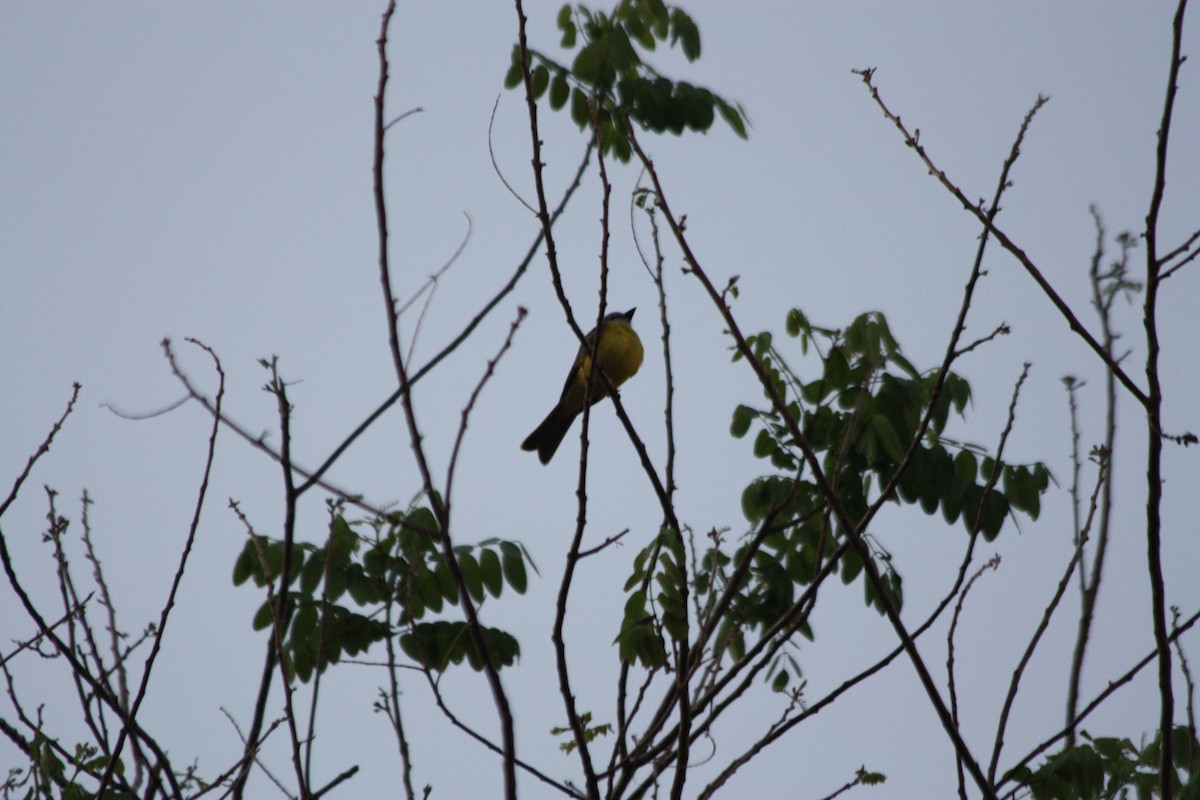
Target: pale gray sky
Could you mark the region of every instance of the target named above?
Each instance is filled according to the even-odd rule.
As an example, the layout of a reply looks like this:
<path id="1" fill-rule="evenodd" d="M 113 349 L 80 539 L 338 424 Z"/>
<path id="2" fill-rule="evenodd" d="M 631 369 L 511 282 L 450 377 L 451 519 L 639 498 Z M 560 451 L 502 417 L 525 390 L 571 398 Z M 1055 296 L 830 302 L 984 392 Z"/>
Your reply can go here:
<path id="1" fill-rule="evenodd" d="M 181 340 L 196 336 L 217 350 L 228 375 L 227 412 L 257 431 L 277 428 L 258 358 L 277 354 L 292 386 L 296 459 L 315 465 L 394 387 L 376 266 L 371 127 L 380 3 L 4 3 L 0 12 L 0 486 L 17 474 L 80 381 L 82 403 L 2 524 L 27 586 L 53 607 L 52 563 L 42 542 L 46 483 L 59 491 L 59 511 L 76 518 L 82 488 L 96 500 L 90 518 L 128 630 L 158 617 L 191 516 L 210 421 L 193 404 L 151 421 L 126 422 L 99 405 L 146 412 L 180 397 L 157 342 L 170 335 L 193 378 L 214 387 L 208 361 Z M 744 330 L 781 329 L 791 306 L 832 327 L 879 308 L 917 366 L 932 367 L 945 347 L 979 230 L 901 141 L 850 69 L 873 66 L 884 97 L 970 197 L 989 197 L 1020 121 L 1040 92 L 1052 98 L 1032 125 L 999 221 L 1095 331 L 1085 276 L 1095 237 L 1087 205 L 1096 203 L 1112 234 L 1144 223 L 1165 82 L 1173 7 L 1163 3 L 822 4 L 688 2 L 705 44 L 697 65 L 662 52 L 661 69 L 742 102 L 754 127 L 744 143 L 719 124 L 707 136 L 645 137 L 699 257 L 716 280 L 742 276 L 735 310 Z M 388 180 L 396 287 L 407 297 L 452 254 L 473 221 L 469 246 L 440 284 L 414 349 L 421 364 L 508 278 L 538 229 L 494 174 L 488 152 L 488 118 L 499 94 L 493 142 L 497 162 L 520 194 L 533 198 L 524 100 L 501 87 L 517 25 L 510 4 L 401 4 L 392 27 L 390 111 L 424 108 L 389 133 Z M 521 284 L 460 351 L 419 387 L 416 404 L 434 467 L 443 475 L 462 407 L 521 304 L 531 312 L 473 415 L 456 486 L 457 537 L 467 543 L 493 536 L 523 540 L 543 572 L 528 593 L 485 606 L 486 622 L 515 631 L 525 651 L 519 667 L 503 674 L 515 707 L 521 756 L 563 779 L 578 776 L 547 731 L 563 723 L 548 640 L 554 601 L 574 514 L 576 436 L 548 468 L 517 446 L 552 404 L 573 351 L 540 254 Z M 1014 331 L 959 364 L 976 393 L 970 418 L 950 435 L 994 448 L 1022 362 L 1034 362 L 1008 453 L 1017 461 L 1045 460 L 1059 479 L 1037 524 L 1024 520 L 979 553 L 1004 560 L 970 595 L 957 654 L 966 738 L 987 754 L 1007 679 L 1070 555 L 1069 444 L 1063 374 L 1083 378 L 1083 444 L 1101 439 L 1103 371 L 1017 264 L 993 246 L 967 335 L 980 337 L 1005 320 Z M 225 432 L 199 537 L 141 718 L 175 757 L 212 777 L 241 749 L 219 706 L 247 725 L 264 644 L 249 628 L 261 594 L 229 582 L 245 533 L 226 506 L 234 497 L 263 533 L 279 534 L 281 495 L 276 467 Z M 907 663 L 899 662 L 769 750 L 729 785 L 726 796 L 825 796 L 863 764 L 890 777 L 871 797 L 951 796 L 953 753 Z M 761 397 L 745 364 L 731 364 L 721 321 L 668 248 L 676 374 L 680 517 L 700 532 L 721 525 L 741 533 L 740 489 L 767 468 L 727 432 L 733 406 Z M 594 417 L 589 542 L 631 527 L 628 544 L 587 561 L 576 583 L 569 639 L 580 707 L 610 722 L 622 583 L 637 550 L 655 533 L 658 507 L 611 412 L 603 405 Z M 1141 529 L 1144 437 L 1131 401 L 1123 397 L 1114 542 L 1083 692 L 1086 698 L 1152 648 Z M 386 721 L 369 710 L 383 673 L 345 664 L 323 685 L 319 784 L 356 762 L 364 768 L 338 797 L 395 795 L 400 766 Z M 647 362 L 621 395 L 658 462 L 663 461 L 662 376 L 653 287 L 637 259 L 627 218 L 635 168 L 613 165 L 612 306 L 638 306 Z M 442 798 L 499 796 L 499 761 L 449 728 L 416 673 L 403 676 L 417 780 Z M 894 645 L 893 631 L 863 604 L 860 587 L 829 588 L 800 655 L 814 700 Z M 966 539 L 960 528 L 908 508 L 880 519 L 875 531 L 906 577 L 906 618 L 919 619 L 949 584 Z M 1173 277 L 1161 303 L 1167 428 L 1197 431 L 1198 266 Z M 1004 751 L 1015 758 L 1059 726 L 1075 622 L 1073 593 L 1026 676 Z M 1200 606 L 1196 452 L 1169 448 L 1165 545 L 1169 602 L 1189 612 Z M 400 415 L 393 411 L 330 475 L 376 503 L 407 502 L 420 487 Z M 1183 69 L 1162 235 L 1169 248 L 1200 225 L 1200 93 L 1192 61 Z M 583 320 L 594 315 L 600 191 L 592 173 L 556 232 L 569 294 Z M 1093 733 L 1137 736 L 1156 724 L 1154 685 L 1148 672 L 1086 726 Z M 78 717 L 58 666 L 24 659 L 13 666 L 21 693 L 67 729 Z M 779 698 L 763 692 L 719 732 L 713 762 L 695 769 L 695 790 L 779 713 Z M 556 196 L 573 172 L 585 140 L 564 116 L 542 112 L 548 191 Z M 443 681 L 458 710 L 488 732 L 497 728 L 482 677 L 457 669 Z M 556 3 L 527 3 L 533 46 L 554 53 Z M 1119 306 L 1132 375 L 1142 381 L 1139 308 Z M 3 641 L 32 634 L 7 587 L 0 595 Z M 323 497 L 307 496 L 301 510 L 305 538 L 324 535 Z M 920 645 L 931 666 L 945 663 L 944 625 Z M 290 776 L 281 735 L 266 749 L 278 775 Z M 544 786 L 522 777 L 523 797 L 549 796 Z M 0 769 L 18 761 L 8 741 L 0 741 Z M 1195 23 L 1184 52 L 1200 51 Z M 255 797 L 276 791 L 258 776 Z"/>

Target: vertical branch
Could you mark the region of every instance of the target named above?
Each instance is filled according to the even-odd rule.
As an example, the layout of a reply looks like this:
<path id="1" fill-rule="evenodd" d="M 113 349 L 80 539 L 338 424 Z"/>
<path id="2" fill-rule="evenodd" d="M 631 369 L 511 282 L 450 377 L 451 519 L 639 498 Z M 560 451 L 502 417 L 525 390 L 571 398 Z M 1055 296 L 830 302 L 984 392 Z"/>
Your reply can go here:
<path id="1" fill-rule="evenodd" d="M 395 732 L 402 764 L 403 783 L 407 800 L 415 800 L 412 782 L 412 766 L 407 739 L 402 719 L 399 698 L 400 693 L 397 676 L 397 664 L 395 648 L 395 636 L 389 634 L 385 639 L 389 680 L 389 689 L 382 704 Z M 385 622 L 390 632 L 392 627 L 393 591 L 389 589 L 385 602 Z"/>
<path id="2" fill-rule="evenodd" d="M 290 435 L 290 417 L 292 409 L 286 395 L 286 384 L 277 372 L 276 363 L 271 361 L 272 380 L 268 387 L 277 400 L 281 431 L 281 463 L 285 487 L 285 506 L 282 562 L 277 589 L 271 599 L 274 612 L 272 633 L 284 694 L 286 719 L 291 740 L 293 761 L 301 800 L 308 800 L 311 796 L 303 763 L 293 698 L 294 691 L 283 644 L 291 615 L 289 599 L 295 532 L 297 493 L 291 466 Z M 264 572 L 269 575 L 269 567 L 264 557 L 263 564 Z"/>
<path id="3" fill-rule="evenodd" d="M 1176 775 L 1173 758 L 1173 737 L 1174 699 L 1172 683 L 1172 660 L 1167 619 L 1161 547 L 1162 459 L 1163 438 L 1162 425 L 1162 389 L 1159 372 L 1160 347 L 1157 328 L 1157 301 L 1161 278 L 1157 236 L 1158 221 L 1165 188 L 1169 138 L 1179 72 L 1182 63 L 1181 44 L 1187 0 L 1180 0 L 1173 22 L 1172 51 L 1163 112 L 1158 134 L 1155 181 L 1146 222 L 1147 269 L 1146 292 L 1143 321 L 1146 333 L 1147 418 L 1148 434 L 1147 477 L 1148 486 L 1146 531 L 1147 563 L 1151 593 L 1153 630 L 1157 653 L 1160 706 L 1159 732 L 1160 736 L 1160 796 L 1162 800 L 1172 800 Z"/>
<path id="4" fill-rule="evenodd" d="M 373 186 L 378 230 L 380 279 L 385 301 L 390 351 L 399 383 L 400 395 L 411 446 L 422 480 L 424 492 L 438 525 L 437 536 L 446 563 L 459 594 L 471 639 L 483 663 L 483 667 L 500 720 L 504 753 L 502 767 L 506 799 L 515 800 L 516 794 L 514 725 L 510 706 L 491 656 L 474 603 L 469 594 L 450 536 L 450 507 L 435 489 L 430 468 L 422 444 L 423 438 L 416 420 L 411 393 L 411 382 L 400 345 L 395 293 L 392 288 L 390 274 L 388 220 L 384 185 L 385 136 L 387 128 L 385 121 L 385 94 L 389 76 L 389 63 L 387 55 L 388 28 L 395 9 L 395 0 L 390 1 L 382 17 L 380 35 L 377 41 L 380 69 L 377 93 L 375 97 Z"/>
<path id="5" fill-rule="evenodd" d="M 1108 546 L 1112 504 L 1112 479 L 1105 482 L 1100 500 L 1095 552 L 1092 558 L 1089 578 L 1087 570 L 1080 569 L 1081 605 L 1079 627 L 1072 659 L 1068 690 L 1067 719 L 1069 730 L 1067 743 L 1069 747 L 1075 744 L 1075 722 L 1083 664 L 1092 626 Z M 1129 250 L 1128 240 L 1121 237 L 1122 259 L 1114 264 L 1112 272 L 1100 274 L 1103 253 L 1104 226 L 1094 206 L 1091 211 L 1097 230 L 1097 243 L 1090 270 L 1093 303 L 1101 322 L 1101 343 L 1107 353 L 1116 360 L 1115 343 L 1117 336 L 1112 329 L 1111 309 L 1114 299 L 1123 290 Z M 1109 370 L 1106 374 L 1105 395 L 1106 410 L 1104 450 L 1108 473 L 1111 477 L 1115 443 L 1117 391 L 1115 377 Z M 1078 474 L 1077 434 L 1074 395 L 1071 391 L 1072 430 L 1075 442 L 1076 486 Z M 1078 502 L 1077 491 L 1073 485 L 1073 496 L 1076 508 L 1075 535 L 1079 537 Z"/>
<path id="6" fill-rule="evenodd" d="M 584 378 L 584 394 L 580 436 L 581 442 L 577 488 L 577 514 L 575 530 L 569 548 L 556 602 L 556 611 L 551 637 L 555 652 L 556 667 L 563 704 L 583 769 L 588 800 L 599 800 L 599 785 L 585 729 L 579 715 L 571 685 L 563 634 L 569 594 L 578 561 L 587 519 L 587 483 L 591 400 L 599 370 L 597 357 L 606 313 L 608 268 L 609 216 L 611 185 L 608 180 L 603 144 L 600 138 L 599 125 L 595 124 L 593 107 L 593 134 L 597 145 L 598 167 L 602 190 L 600 273 L 600 290 L 596 325 L 589 344 L 588 373 Z"/>
<path id="7" fill-rule="evenodd" d="M 1000 555 L 995 555 L 975 572 L 963 588 L 956 603 L 947 635 L 947 684 L 950 697 L 950 706 L 952 718 L 956 727 L 960 725 L 958 698 L 954 670 L 954 640 L 959 620 L 961 616 L 967 596 L 976 581 L 989 569 L 996 570 L 1000 562 Z M 962 760 L 956 753 L 956 767 L 959 797 L 963 800 L 967 800 L 965 777 Z"/>

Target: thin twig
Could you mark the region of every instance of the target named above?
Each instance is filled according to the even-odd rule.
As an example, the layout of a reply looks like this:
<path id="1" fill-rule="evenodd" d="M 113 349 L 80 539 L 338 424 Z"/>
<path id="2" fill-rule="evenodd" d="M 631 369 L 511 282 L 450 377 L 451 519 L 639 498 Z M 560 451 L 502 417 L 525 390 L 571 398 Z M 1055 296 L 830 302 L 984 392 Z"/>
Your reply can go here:
<path id="1" fill-rule="evenodd" d="M 525 307 L 518 307 L 516 317 L 511 324 L 507 337 L 494 357 L 488 361 L 486 370 L 471 394 L 468 401 L 461 414 L 461 421 L 452 450 L 447 472 L 444 501 L 448 509 L 451 505 L 453 482 L 458 457 L 468 424 L 469 417 L 485 385 L 492 376 L 499 361 L 510 348 L 516 333 L 527 313 Z"/>
<path id="2" fill-rule="evenodd" d="M 77 381 L 73 386 L 71 397 L 65 409 L 36 450 L 30 456 L 25 467 L 15 480 L 8 496 L 0 506 L 0 518 L 16 498 L 22 485 L 29 475 L 37 461 L 48 451 L 54 439 L 71 413 L 77 400 L 82 387 Z"/>
<path id="3" fill-rule="evenodd" d="M 219 384 L 215 402 L 217 411 L 210 433 L 205 463 L 189 529 L 167 600 L 161 612 L 151 649 L 143 667 L 141 681 L 127 717 L 123 721 L 123 725 L 96 794 L 102 798 L 117 765 L 131 726 L 136 717 L 146 693 L 156 658 L 159 652 L 169 616 L 174 604 L 196 536 L 212 470 L 217 435 L 219 431 L 219 414 L 224 392 L 225 375 L 219 360 L 214 351 L 199 340 L 188 338 L 187 341 L 207 352 L 212 359 L 219 378 Z M 173 360 L 168 342 L 164 341 L 164 347 L 169 359 Z"/>
<path id="4" fill-rule="evenodd" d="M 489 154 L 494 171 L 501 182 L 514 198 L 522 205 L 533 214 L 537 214 L 536 210 L 523 198 L 519 194 L 511 185 L 505 177 L 496 160 L 493 144 L 493 139 L 492 135 L 495 118 L 500 98 L 498 93 L 489 119 L 488 136 L 488 146 Z"/>
<path id="5" fill-rule="evenodd" d="M 863 562 L 864 573 L 896 634 L 904 645 L 907 654 L 947 734 L 958 752 L 962 754 L 969 770 L 985 797 L 994 800 L 994 796 L 979 765 L 970 754 L 967 744 L 953 727 L 948 710 L 930 673 L 890 598 L 869 550 L 863 541 L 859 523 L 848 516 L 838 496 L 834 493 L 818 458 L 763 365 L 747 342 L 722 295 L 713 284 L 695 256 L 680 224 L 670 207 L 656 170 L 641 146 L 631 125 L 627 123 L 625 129 L 631 145 L 646 168 L 654 185 L 659 204 L 694 276 L 700 281 L 725 321 L 728 331 L 737 344 L 737 348 L 754 371 L 765 392 L 803 454 L 816 483 Z"/>
<path id="6" fill-rule="evenodd" d="M 1082 556 L 1095 516 L 1099 502 L 1099 494 L 1108 477 L 1107 465 L 1101 456 L 1094 489 L 1090 501 L 1089 510 L 1084 527 L 1080 532 L 1075 548 L 1057 588 L 1013 673 L 997 726 L 993 753 L 988 772 L 989 781 L 994 782 L 1004 741 L 1004 737 L 1009 716 L 1016 698 L 1022 676 L 1070 583 L 1073 574 Z"/>
<path id="7" fill-rule="evenodd" d="M 1075 722 L 1076 726 L 1081 723 L 1119 689 L 1132 681 L 1143 668 L 1156 661 L 1158 653 L 1155 648 L 1132 667 L 1114 680 L 1110 680 L 1107 685 L 1077 716 Z M 995 785 L 997 791 L 1009 781 L 1015 780 L 1016 774 L 1036 758 L 1068 735 L 1069 728 L 1065 727 L 1035 747 L 1018 762 L 1007 770 Z M 1200 611 L 1197 611 L 1180 625 L 1174 628 L 1168 638 L 1170 643 L 1175 641 L 1200 620 Z"/>
<path id="8" fill-rule="evenodd" d="M 959 594 L 959 598 L 955 606 L 947 636 L 947 684 L 950 697 L 951 714 L 956 726 L 960 725 L 957 691 L 954 670 L 954 638 L 967 596 L 976 581 L 988 570 L 994 570 L 998 568 L 1001 560 L 998 554 L 980 566 L 968 581 Z M 963 800 L 967 800 L 965 777 L 961 760 L 956 757 L 956 767 L 959 797 Z"/>
<path id="9" fill-rule="evenodd" d="M 511 708 L 501 682 L 454 550 L 450 532 L 450 510 L 434 487 L 431 470 L 425 453 L 412 399 L 410 375 L 400 345 L 396 307 L 390 272 L 388 215 L 384 187 L 385 133 L 385 94 L 390 68 L 387 52 L 388 31 L 395 8 L 395 0 L 391 0 L 383 16 L 378 40 L 379 78 L 375 102 L 375 121 L 373 182 L 379 250 L 379 274 L 386 312 L 389 346 L 399 385 L 400 397 L 411 447 L 422 481 L 423 489 L 438 525 L 437 537 L 447 566 L 457 588 L 470 637 L 483 663 L 483 670 L 493 697 L 500 723 L 504 753 L 502 769 L 505 800 L 516 800 L 515 735 Z"/>
<path id="10" fill-rule="evenodd" d="M 1121 368 L 1116 362 L 1105 354 L 1102 347 L 1082 323 L 1029 257 L 1004 231 L 997 227 L 986 212 L 966 196 L 932 160 L 916 135 L 911 134 L 901 120 L 886 106 L 873 82 L 874 68 L 854 71 L 861 76 L 871 95 L 886 117 L 901 132 L 906 144 L 916 152 L 929 170 L 969 213 L 973 214 L 996 238 L 1005 249 L 1016 258 L 1058 310 L 1073 331 L 1080 336 L 1117 376 L 1133 396 L 1144 406 L 1149 402 L 1147 395 Z M 1045 98 L 1038 97 L 1040 102 L 1045 102 Z"/>

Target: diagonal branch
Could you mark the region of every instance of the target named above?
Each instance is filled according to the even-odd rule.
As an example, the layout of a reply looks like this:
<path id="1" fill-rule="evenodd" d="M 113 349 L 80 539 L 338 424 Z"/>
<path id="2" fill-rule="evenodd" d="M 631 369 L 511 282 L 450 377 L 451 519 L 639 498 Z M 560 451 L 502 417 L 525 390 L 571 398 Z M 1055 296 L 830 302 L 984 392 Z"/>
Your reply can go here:
<path id="1" fill-rule="evenodd" d="M 1145 407 L 1149 401 L 1147 395 L 1121 368 L 1086 328 L 1025 252 L 994 223 L 980 206 L 970 201 L 958 186 L 952 182 L 946 174 L 935 165 L 916 135 L 910 133 L 899 117 L 886 106 L 873 82 L 874 68 L 855 71 L 862 77 L 873 98 L 888 120 L 892 122 L 902 134 L 906 144 L 916 152 L 932 174 L 962 204 L 963 208 L 976 217 L 1007 251 L 1015 257 L 1060 312 L 1072 330 L 1077 333 L 1113 372 L 1133 396 Z"/>

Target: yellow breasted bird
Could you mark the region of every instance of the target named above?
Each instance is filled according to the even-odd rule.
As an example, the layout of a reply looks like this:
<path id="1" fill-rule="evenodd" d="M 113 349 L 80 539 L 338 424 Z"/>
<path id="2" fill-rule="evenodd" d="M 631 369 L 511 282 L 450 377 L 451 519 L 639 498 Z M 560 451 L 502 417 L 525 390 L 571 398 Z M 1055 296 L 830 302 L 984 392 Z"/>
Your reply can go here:
<path id="1" fill-rule="evenodd" d="M 548 463 L 577 416 L 583 411 L 586 384 L 592 366 L 590 356 L 597 331 L 593 330 L 586 337 L 587 342 L 580 350 L 568 375 L 558 403 L 545 419 L 525 440 L 520 447 L 527 451 L 537 451 L 542 464 Z M 596 353 L 597 363 L 614 387 L 618 387 L 637 372 L 643 360 L 643 347 L 637 334 L 630 325 L 635 308 L 625 312 L 607 313 L 599 329 L 600 338 Z M 590 403 L 595 403 L 607 396 L 608 392 L 602 380 L 596 375 L 591 388 Z"/>

